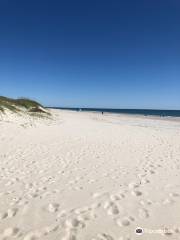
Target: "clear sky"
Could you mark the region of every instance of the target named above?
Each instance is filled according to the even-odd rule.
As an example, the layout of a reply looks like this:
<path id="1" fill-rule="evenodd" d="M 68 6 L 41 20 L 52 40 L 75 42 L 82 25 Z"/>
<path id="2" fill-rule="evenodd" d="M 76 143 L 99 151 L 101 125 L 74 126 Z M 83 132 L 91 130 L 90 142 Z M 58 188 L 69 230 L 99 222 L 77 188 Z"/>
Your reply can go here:
<path id="1" fill-rule="evenodd" d="M 0 0 L 0 95 L 15 97 L 29 97 L 35 99 L 48 106 L 132 108 L 180 109 L 180 0 L 66 0 L 28 0 Z"/>

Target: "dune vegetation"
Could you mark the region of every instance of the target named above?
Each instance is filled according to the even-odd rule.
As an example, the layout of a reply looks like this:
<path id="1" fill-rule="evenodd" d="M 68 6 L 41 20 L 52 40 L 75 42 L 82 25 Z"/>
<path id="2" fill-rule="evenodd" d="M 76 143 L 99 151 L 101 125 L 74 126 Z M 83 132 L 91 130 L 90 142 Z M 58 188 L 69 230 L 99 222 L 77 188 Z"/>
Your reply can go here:
<path id="1" fill-rule="evenodd" d="M 21 98 L 15 99 L 9 98 L 2 96 L 0 96 L 0 112 L 4 113 L 7 109 L 8 110 L 15 113 L 22 112 L 26 112 L 31 114 L 36 113 L 43 113 L 47 115 L 51 114 L 39 103 L 33 100 L 32 100 L 25 98 Z"/>

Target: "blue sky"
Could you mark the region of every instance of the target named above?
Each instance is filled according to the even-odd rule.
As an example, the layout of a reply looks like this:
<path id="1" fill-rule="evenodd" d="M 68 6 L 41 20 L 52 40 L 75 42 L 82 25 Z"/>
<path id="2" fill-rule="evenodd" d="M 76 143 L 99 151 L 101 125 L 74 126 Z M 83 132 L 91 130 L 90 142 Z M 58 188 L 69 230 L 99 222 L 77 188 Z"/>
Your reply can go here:
<path id="1" fill-rule="evenodd" d="M 133 108 L 180 109 L 180 4 L 179 0 L 128 0 L 124 1 L 110 0 L 93 0 L 89 1 L 79 0 L 56 1 L 52 0 L 33 0 L 29 1 L 19 0 L 0 1 L 0 95 L 15 97 L 29 97 L 35 99 L 48 106 L 90 107 Z"/>

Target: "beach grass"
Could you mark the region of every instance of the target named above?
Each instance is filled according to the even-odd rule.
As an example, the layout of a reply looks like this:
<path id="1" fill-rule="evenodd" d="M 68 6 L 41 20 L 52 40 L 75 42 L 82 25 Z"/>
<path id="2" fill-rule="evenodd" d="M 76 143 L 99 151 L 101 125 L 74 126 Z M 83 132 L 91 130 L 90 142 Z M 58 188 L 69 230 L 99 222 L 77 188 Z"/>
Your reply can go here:
<path id="1" fill-rule="evenodd" d="M 29 113 L 44 113 L 48 115 L 50 115 L 41 104 L 36 101 L 26 98 L 21 98 L 15 99 L 9 98 L 2 96 L 0 96 L 0 112 L 5 112 L 6 109 L 10 110 L 10 111 L 15 113 L 20 112 L 23 110 L 24 110 Z"/>

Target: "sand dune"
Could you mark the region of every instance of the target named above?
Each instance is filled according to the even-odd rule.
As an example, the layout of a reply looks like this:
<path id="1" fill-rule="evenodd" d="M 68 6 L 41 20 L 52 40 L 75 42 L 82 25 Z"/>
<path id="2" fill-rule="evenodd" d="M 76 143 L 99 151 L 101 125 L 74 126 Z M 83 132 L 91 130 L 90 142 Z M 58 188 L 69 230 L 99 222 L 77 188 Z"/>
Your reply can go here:
<path id="1" fill-rule="evenodd" d="M 140 117 L 110 115 L 106 114 L 102 116 L 97 113 L 91 113 L 51 110 L 54 119 L 36 119 L 23 116 L 19 117 L 14 114 L 2 117 L 0 123 L 0 239 L 5 240 L 13 239 L 24 240 L 35 240 L 39 239 L 48 240 L 130 240 L 136 239 L 149 240 L 171 239 L 176 240 L 180 239 L 180 122 L 174 121 Z M 140 236 L 135 233 L 136 227 L 141 227 L 145 232 Z"/>

